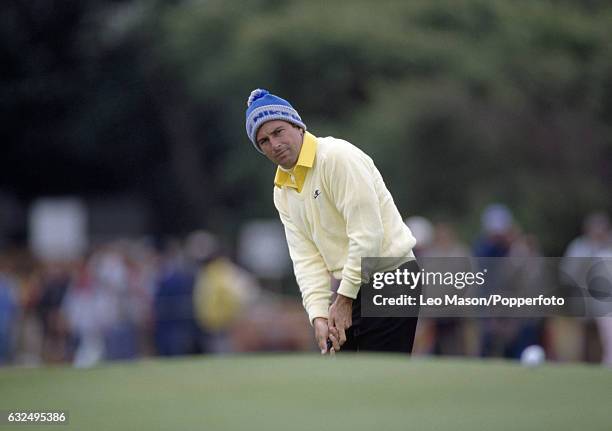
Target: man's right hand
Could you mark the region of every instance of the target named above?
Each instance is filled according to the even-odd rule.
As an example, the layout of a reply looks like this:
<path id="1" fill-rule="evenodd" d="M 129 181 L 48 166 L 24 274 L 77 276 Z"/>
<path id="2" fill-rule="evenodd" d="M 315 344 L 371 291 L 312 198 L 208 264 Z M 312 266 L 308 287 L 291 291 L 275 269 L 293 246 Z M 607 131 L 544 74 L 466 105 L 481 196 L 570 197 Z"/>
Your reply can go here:
<path id="1" fill-rule="evenodd" d="M 315 338 L 320 349 L 322 355 L 328 354 L 327 341 L 329 339 L 332 341 L 334 350 L 336 351 L 340 350 L 340 346 L 336 337 L 329 333 L 328 324 L 328 319 L 319 317 L 314 319 L 313 324 L 315 332 Z"/>

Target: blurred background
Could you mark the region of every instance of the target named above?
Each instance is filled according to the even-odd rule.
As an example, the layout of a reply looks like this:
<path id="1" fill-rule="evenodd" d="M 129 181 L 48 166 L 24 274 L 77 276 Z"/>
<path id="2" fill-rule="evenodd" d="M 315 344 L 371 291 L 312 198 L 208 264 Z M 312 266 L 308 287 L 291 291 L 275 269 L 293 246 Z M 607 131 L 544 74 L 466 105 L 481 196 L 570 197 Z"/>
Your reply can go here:
<path id="1" fill-rule="evenodd" d="M 357 1 L 195 1 L 9 0 L 0 4 L 0 110 L 2 114 L 0 172 L 0 364 L 39 365 L 64 362 L 85 367 L 107 360 L 206 353 L 314 350 L 312 331 L 301 305 L 281 227 L 272 202 L 274 166 L 252 148 L 244 129 L 245 102 L 252 89 L 262 87 L 289 100 L 315 135 L 345 138 L 366 151 L 375 161 L 402 214 L 419 239 L 419 256 L 612 256 L 609 216 L 612 210 L 612 3 L 602 0 L 512 1 L 490 0 L 378 2 Z M 527 320 L 422 319 L 417 336 L 415 353 L 518 358 L 526 345 L 541 344 L 552 360 L 612 363 L 611 319 L 550 319 Z"/>

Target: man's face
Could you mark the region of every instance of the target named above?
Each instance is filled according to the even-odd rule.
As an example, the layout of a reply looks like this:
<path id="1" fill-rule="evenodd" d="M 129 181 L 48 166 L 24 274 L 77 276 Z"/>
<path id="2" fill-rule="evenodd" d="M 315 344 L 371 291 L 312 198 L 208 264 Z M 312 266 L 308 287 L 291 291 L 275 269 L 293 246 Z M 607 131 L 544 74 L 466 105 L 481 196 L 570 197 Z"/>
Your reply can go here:
<path id="1" fill-rule="evenodd" d="M 290 169 L 297 163 L 303 140 L 303 130 L 286 121 L 278 120 L 273 120 L 265 123 L 259 128 L 256 137 L 257 144 L 267 157 L 268 159 L 286 169 Z"/>

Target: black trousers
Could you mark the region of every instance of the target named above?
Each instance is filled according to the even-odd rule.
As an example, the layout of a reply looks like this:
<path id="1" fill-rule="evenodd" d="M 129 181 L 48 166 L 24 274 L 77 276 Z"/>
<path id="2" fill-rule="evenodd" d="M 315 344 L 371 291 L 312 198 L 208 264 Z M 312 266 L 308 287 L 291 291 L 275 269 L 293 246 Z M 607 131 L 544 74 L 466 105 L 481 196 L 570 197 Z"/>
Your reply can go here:
<path id="1" fill-rule="evenodd" d="M 364 351 L 387 352 L 412 353 L 418 317 L 361 317 L 361 290 L 357 297 L 353 302 L 352 321 L 352 325 L 346 332 L 347 339 L 346 343 L 342 346 L 341 351 Z M 412 271 L 418 272 L 419 268 L 415 261 L 411 261 L 401 266 L 400 269 L 405 267 Z"/>

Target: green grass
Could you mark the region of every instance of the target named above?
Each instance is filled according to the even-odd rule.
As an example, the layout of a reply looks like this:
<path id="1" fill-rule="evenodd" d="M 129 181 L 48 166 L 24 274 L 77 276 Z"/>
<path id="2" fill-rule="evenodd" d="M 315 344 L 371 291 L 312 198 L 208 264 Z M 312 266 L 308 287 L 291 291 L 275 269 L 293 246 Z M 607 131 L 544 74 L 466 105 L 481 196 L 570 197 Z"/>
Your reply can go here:
<path id="1" fill-rule="evenodd" d="M 174 360 L 154 360 L 106 365 L 86 370 L 63 367 L 31 369 L 11 368 L 0 369 L 0 409 L 69 410 L 69 426 L 19 426 L 14 429 L 142 430 L 331 430 L 454 430 L 612 430 L 612 370 L 587 365 L 548 365 L 535 369 L 525 369 L 515 363 L 500 361 L 409 359 L 390 355 L 339 356 L 336 360 L 307 355 L 258 355 L 254 356 L 202 357 Z M 0 431 L 11 429 L 8 425 L 0 425 Z"/>

